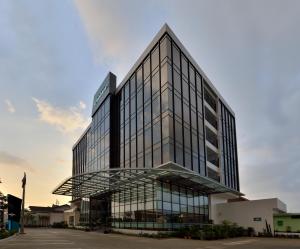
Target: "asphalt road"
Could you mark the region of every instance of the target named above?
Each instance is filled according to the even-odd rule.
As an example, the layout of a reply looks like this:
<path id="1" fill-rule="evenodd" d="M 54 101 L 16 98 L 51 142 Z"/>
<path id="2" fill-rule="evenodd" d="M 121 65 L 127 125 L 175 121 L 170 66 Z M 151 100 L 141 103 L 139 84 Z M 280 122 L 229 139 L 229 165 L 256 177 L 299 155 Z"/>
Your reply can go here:
<path id="1" fill-rule="evenodd" d="M 96 248 L 107 249 L 185 249 L 183 248 L 192 249 L 247 249 L 287 249 L 300 248 L 300 239 L 257 238 L 242 238 L 212 241 L 208 241 L 190 240 L 170 238 L 166 239 L 155 239 L 139 237 L 114 234 L 105 234 L 94 232 L 88 232 L 65 229 L 26 229 L 26 235 L 19 235 L 0 241 L 0 249 L 54 249 L 92 249 Z"/>

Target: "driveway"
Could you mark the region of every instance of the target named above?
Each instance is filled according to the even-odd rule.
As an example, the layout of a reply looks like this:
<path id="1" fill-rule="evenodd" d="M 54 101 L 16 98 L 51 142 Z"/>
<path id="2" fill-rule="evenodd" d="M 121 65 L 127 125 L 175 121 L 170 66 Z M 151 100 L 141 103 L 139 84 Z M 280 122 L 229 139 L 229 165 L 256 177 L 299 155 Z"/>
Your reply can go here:
<path id="1" fill-rule="evenodd" d="M 115 234 L 106 234 L 94 232 L 88 232 L 65 229 L 26 229 L 26 234 L 14 236 L 6 240 L 0 241 L 0 248 L 3 249 L 65 249 L 92 249 L 96 248 L 107 249 L 182 249 L 186 248 L 191 249 L 244 249 L 285 249 L 300 248 L 300 239 L 257 238 L 242 238 L 212 241 L 208 241 L 190 240 L 170 238 L 168 239 L 155 239 Z"/>

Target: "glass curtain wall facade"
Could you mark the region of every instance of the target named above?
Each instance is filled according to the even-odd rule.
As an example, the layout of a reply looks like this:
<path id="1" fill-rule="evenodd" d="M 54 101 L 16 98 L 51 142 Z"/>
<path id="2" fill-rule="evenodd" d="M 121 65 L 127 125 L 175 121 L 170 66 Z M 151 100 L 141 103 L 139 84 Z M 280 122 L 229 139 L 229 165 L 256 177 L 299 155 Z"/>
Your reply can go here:
<path id="1" fill-rule="evenodd" d="M 171 34 L 166 32 L 157 39 L 153 46 L 131 73 L 119 87 L 105 97 L 93 113 L 91 125 L 73 149 L 73 175 L 113 168 L 128 169 L 156 168 L 169 162 L 173 162 L 190 171 L 218 182 L 234 190 L 239 190 L 238 166 L 235 119 L 234 115 L 212 87 L 207 78 L 187 53 Z M 126 189 L 111 193 L 110 198 L 109 212 L 112 228 L 174 229 L 191 224 L 202 224 L 209 221 L 208 195 L 204 192 L 195 191 L 187 186 L 180 186 L 173 182 L 164 182 L 157 179 L 148 184 L 137 184 L 136 188 Z M 85 197 L 81 203 L 82 224 L 88 224 L 91 219 L 90 210 L 91 206 L 90 199 Z M 100 87 L 96 94 L 100 93 L 96 101 L 101 97 L 101 92 L 105 92 L 107 88 Z M 77 198 L 76 191 L 73 198 Z"/>
<path id="2" fill-rule="evenodd" d="M 203 108 L 203 89 L 202 76 L 182 52 L 169 35 L 165 34 L 154 47 L 134 73 L 121 89 L 118 94 L 120 106 L 120 168 L 149 168 L 156 167 L 166 162 L 173 161 L 203 176 L 207 175 L 205 162 L 206 158 L 205 149 Z M 139 186 L 135 189 L 114 195 L 112 208 L 113 226 L 121 228 L 161 228 L 170 229 L 179 227 L 188 223 L 195 224 L 201 224 L 208 221 L 207 196 L 175 185 L 171 187 L 162 182 L 153 182 L 152 186 L 145 187 L 153 190 L 153 193 L 145 194 L 139 191 L 146 186 Z M 165 199 L 161 198 L 161 193 L 165 194 Z M 133 198 L 123 198 L 132 194 Z"/>
<path id="3" fill-rule="evenodd" d="M 150 168 L 158 166 L 169 161 L 173 161 L 181 165 L 202 175 L 206 176 L 205 155 L 204 124 L 203 115 L 202 77 L 184 55 L 168 35 L 165 35 L 153 49 L 119 92 L 120 108 L 120 168 Z"/>

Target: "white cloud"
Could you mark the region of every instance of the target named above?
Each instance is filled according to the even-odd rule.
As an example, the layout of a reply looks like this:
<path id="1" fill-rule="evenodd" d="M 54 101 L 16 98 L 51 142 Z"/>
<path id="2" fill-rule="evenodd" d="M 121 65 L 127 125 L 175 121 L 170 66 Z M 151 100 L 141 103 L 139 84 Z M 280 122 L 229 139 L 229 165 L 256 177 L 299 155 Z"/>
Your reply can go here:
<path id="1" fill-rule="evenodd" d="M 75 107 L 71 107 L 66 109 L 59 107 L 54 106 L 47 102 L 36 98 L 32 98 L 35 103 L 39 113 L 39 119 L 43 122 L 47 123 L 56 127 L 60 131 L 64 133 L 69 133 L 84 129 L 88 126 L 89 119 L 84 116 L 81 108 Z"/>
<path id="2" fill-rule="evenodd" d="M 162 1 L 131 1 L 130 3 L 123 1 L 118 1 L 76 0 L 74 3 L 81 19 L 90 43 L 95 63 L 105 65 L 118 76 L 121 81 L 122 79 L 148 44 L 155 34 L 165 21 L 162 17 L 153 18 L 153 12 L 159 13 L 158 6 L 163 7 Z M 129 8 L 130 14 L 123 10 Z M 148 13 L 141 11 L 141 9 L 146 9 Z M 148 26 L 151 22 L 153 24 Z"/>
<path id="3" fill-rule="evenodd" d="M 84 109 L 86 108 L 86 104 L 82 101 L 80 101 L 79 104 L 79 108 L 83 110 Z"/>
<path id="4" fill-rule="evenodd" d="M 34 171 L 33 169 L 28 162 L 24 159 L 15 155 L 9 153 L 5 151 L 0 151 L 0 165 L 3 167 L 7 167 L 7 170 L 9 170 L 9 168 L 14 167 L 19 168 L 24 170 L 28 170 L 32 172 Z"/>
<path id="5" fill-rule="evenodd" d="M 16 113 L 14 112 L 16 111 L 14 106 L 13 105 L 10 100 L 6 99 L 5 102 L 8 112 L 12 113 Z"/>

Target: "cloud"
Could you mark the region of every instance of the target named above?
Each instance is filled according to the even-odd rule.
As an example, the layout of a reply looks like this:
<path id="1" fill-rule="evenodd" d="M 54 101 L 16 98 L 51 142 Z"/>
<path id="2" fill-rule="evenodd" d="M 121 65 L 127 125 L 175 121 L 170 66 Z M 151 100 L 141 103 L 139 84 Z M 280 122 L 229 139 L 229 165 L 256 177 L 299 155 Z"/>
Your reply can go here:
<path id="1" fill-rule="evenodd" d="M 36 105 L 37 109 L 39 113 L 39 117 L 40 121 L 41 121 L 54 126 L 62 133 L 71 133 L 79 130 L 84 129 L 88 126 L 89 119 L 84 116 L 82 112 L 82 108 L 75 107 L 71 107 L 66 109 L 54 106 L 47 102 L 36 98 L 32 98 Z"/>
<path id="2" fill-rule="evenodd" d="M 80 101 L 79 104 L 79 108 L 81 109 L 85 109 L 86 108 L 86 104 L 82 101 Z"/>
<path id="3" fill-rule="evenodd" d="M 88 0 L 84 1 L 76 0 L 75 5 L 84 26 L 93 54 L 95 63 L 107 66 L 119 76 L 121 80 L 126 73 L 151 40 L 155 34 L 165 21 L 164 17 L 160 13 L 164 11 L 165 4 L 160 1 L 131 1 L 130 3 L 123 1 L 106 1 Z M 124 9 L 130 9 L 130 12 L 124 12 Z M 148 24 L 151 19 L 151 25 Z M 142 9 L 148 11 L 140 11 Z M 155 18 L 152 14 L 155 13 Z"/>
<path id="4" fill-rule="evenodd" d="M 14 106 L 13 105 L 10 100 L 6 99 L 5 102 L 8 112 L 12 113 L 16 113 L 14 112 L 16 111 Z"/>
<path id="5" fill-rule="evenodd" d="M 7 166 L 11 167 L 12 166 L 20 168 L 25 170 L 34 171 L 33 169 L 28 162 L 24 159 L 20 157 L 16 156 L 4 151 L 0 151 L 0 165 Z"/>

